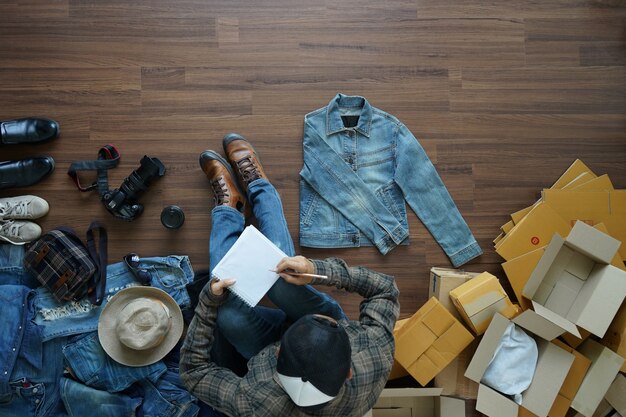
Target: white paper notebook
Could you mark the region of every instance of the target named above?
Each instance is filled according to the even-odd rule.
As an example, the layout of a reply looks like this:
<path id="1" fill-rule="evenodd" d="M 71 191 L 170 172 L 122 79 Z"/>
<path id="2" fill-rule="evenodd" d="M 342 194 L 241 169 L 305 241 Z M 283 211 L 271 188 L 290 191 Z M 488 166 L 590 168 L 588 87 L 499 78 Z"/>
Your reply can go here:
<path id="1" fill-rule="evenodd" d="M 222 280 L 231 278 L 236 279 L 236 283 L 229 287 L 231 291 L 252 307 L 256 306 L 261 299 L 269 290 L 279 277 L 277 273 L 271 271 L 276 267 L 280 260 L 288 256 L 252 225 L 251 225 L 246 227 L 235 243 L 212 271 L 212 275 Z"/>

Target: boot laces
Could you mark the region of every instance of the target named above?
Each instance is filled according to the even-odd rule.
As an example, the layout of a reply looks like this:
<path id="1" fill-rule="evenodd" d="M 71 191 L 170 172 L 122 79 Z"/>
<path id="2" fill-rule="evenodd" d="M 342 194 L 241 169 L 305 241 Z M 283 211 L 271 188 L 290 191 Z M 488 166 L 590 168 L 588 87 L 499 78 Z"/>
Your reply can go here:
<path id="1" fill-rule="evenodd" d="M 12 202 L 8 202 L 0 203 L 0 218 L 7 216 L 25 216 L 28 212 L 28 207 L 30 203 L 29 201 L 20 201 L 16 203 Z"/>
<path id="2" fill-rule="evenodd" d="M 20 229 L 23 225 L 24 224 L 15 223 L 14 221 L 11 220 L 7 221 L 0 222 L 0 234 L 5 236 L 8 237 L 20 237 L 19 233 Z"/>
<path id="3" fill-rule="evenodd" d="M 249 183 L 257 179 L 262 178 L 259 172 L 258 167 L 252 160 L 252 156 L 249 155 L 236 162 L 239 170 L 245 182 Z"/>
<path id="4" fill-rule="evenodd" d="M 215 195 L 216 205 L 228 204 L 230 196 L 226 183 L 223 176 L 221 176 L 211 182 L 211 186 Z"/>

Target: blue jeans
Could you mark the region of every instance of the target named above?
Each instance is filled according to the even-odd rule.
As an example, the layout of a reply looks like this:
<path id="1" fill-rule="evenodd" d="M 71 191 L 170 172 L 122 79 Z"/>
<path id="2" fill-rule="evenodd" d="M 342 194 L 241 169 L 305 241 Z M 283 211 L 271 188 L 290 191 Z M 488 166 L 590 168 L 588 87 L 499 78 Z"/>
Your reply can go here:
<path id="1" fill-rule="evenodd" d="M 63 348 L 63 354 L 68 365 L 78 380 L 91 387 L 111 392 L 118 392 L 127 388 L 136 382 L 145 379 L 155 382 L 166 372 L 166 367 L 163 361 L 144 366 L 132 367 L 120 364 L 108 356 L 103 349 L 98 338 L 98 333 L 96 331 L 72 337 Z"/>
<path id="2" fill-rule="evenodd" d="M 94 306 L 86 299 L 76 302 L 59 303 L 52 297 L 51 293 L 42 287 L 37 288 L 37 296 L 35 303 L 37 314 L 34 321 L 42 327 L 42 336 L 45 341 L 61 336 L 68 336 L 97 330 L 99 314 L 113 295 L 126 287 L 140 285 L 123 262 L 107 265 L 107 280 L 104 300 L 101 306 Z M 185 286 L 193 280 L 193 272 L 187 256 L 168 256 L 166 257 L 141 258 L 139 267 L 147 270 L 150 275 L 150 285 L 165 291 L 174 298 L 184 312 L 190 307 L 190 300 Z"/>
<path id="3" fill-rule="evenodd" d="M 268 345 L 280 339 L 285 323 L 295 321 L 304 315 L 316 313 L 330 316 L 338 320 L 346 318 L 339 304 L 328 295 L 309 286 L 295 286 L 279 278 L 266 295 L 279 309 L 258 306 L 251 308 L 237 297 L 232 296 L 218 309 L 217 324 L 221 333 L 244 358 L 249 359 Z M 248 197 L 261 232 L 289 256 L 295 256 L 295 250 L 284 215 L 280 198 L 275 188 L 266 179 L 259 179 L 249 184 Z M 216 206 L 212 212 L 212 225 L 210 239 L 210 260 L 211 270 L 217 264 L 235 242 L 245 227 L 245 220 L 241 213 L 229 206 Z"/>

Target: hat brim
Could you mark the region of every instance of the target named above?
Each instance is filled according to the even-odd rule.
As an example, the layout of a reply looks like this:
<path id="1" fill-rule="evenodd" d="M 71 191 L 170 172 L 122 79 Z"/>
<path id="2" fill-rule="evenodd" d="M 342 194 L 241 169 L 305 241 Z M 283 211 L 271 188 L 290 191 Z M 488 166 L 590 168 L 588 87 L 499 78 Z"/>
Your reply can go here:
<path id="1" fill-rule="evenodd" d="M 325 394 L 318 389 L 309 381 L 305 382 L 300 378 L 287 376 L 277 372 L 278 378 L 283 389 L 290 397 L 295 404 L 301 407 L 307 407 L 327 403 L 336 397 L 333 396 L 329 396 Z"/>
<path id="2" fill-rule="evenodd" d="M 178 342 L 182 334 L 184 325 L 182 313 L 176 301 L 164 291 L 153 287 L 136 286 L 121 290 L 110 299 L 102 311 L 98 322 L 98 335 L 100 343 L 107 354 L 115 361 L 126 366 L 136 367 L 150 365 L 160 360 L 171 351 Z M 152 348 L 143 350 L 134 350 L 121 343 L 117 336 L 116 326 L 119 313 L 132 300 L 146 297 L 154 298 L 160 301 L 168 308 L 171 321 L 171 326 L 164 339 L 160 344 Z"/>

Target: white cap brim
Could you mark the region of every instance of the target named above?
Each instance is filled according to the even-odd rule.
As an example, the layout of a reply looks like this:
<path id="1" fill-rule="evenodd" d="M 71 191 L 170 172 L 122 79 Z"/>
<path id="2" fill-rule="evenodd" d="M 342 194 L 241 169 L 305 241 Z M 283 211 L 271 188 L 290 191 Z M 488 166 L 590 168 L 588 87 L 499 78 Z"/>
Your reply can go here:
<path id="1" fill-rule="evenodd" d="M 328 402 L 336 397 L 329 396 L 320 391 L 314 385 L 309 382 L 305 382 L 299 377 L 290 377 L 277 373 L 277 375 L 282 387 L 296 405 L 303 407 L 313 406 Z"/>

